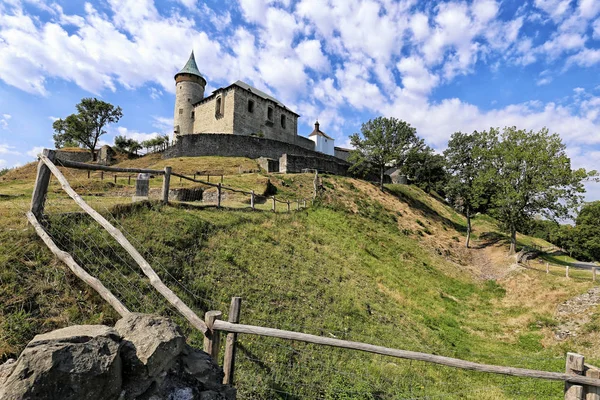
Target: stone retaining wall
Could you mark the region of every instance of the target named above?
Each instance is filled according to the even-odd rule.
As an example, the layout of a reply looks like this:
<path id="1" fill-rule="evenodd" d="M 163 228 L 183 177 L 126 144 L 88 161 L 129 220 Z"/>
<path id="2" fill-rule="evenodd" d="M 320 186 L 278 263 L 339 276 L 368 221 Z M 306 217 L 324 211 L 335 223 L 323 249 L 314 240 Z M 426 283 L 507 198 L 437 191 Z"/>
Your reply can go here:
<path id="1" fill-rule="evenodd" d="M 306 169 L 315 169 L 320 172 L 338 175 L 346 175 L 350 166 L 350 164 L 342 160 L 337 159 L 334 157 L 327 157 L 329 158 L 300 155 L 288 154 L 283 154 L 279 160 L 279 171 L 285 173 L 299 173 Z"/>

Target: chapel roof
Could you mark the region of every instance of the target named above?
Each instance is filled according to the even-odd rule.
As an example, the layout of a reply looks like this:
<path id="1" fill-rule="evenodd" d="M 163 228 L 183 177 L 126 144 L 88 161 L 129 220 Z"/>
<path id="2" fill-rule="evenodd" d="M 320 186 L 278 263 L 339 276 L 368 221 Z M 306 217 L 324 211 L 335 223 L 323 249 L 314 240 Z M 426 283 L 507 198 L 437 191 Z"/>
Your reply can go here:
<path id="1" fill-rule="evenodd" d="M 315 126 L 314 130 L 309 134 L 309 137 L 316 136 L 322 136 L 328 139 L 333 140 L 335 140 L 333 138 L 329 136 L 325 133 L 320 130 L 318 121 L 316 121 L 314 126 Z"/>
<path id="2" fill-rule="evenodd" d="M 192 51 L 188 60 L 184 67 L 174 76 L 176 77 L 180 74 L 189 74 L 198 76 L 202 78 L 204 78 L 200 72 L 197 66 L 193 50 Z"/>

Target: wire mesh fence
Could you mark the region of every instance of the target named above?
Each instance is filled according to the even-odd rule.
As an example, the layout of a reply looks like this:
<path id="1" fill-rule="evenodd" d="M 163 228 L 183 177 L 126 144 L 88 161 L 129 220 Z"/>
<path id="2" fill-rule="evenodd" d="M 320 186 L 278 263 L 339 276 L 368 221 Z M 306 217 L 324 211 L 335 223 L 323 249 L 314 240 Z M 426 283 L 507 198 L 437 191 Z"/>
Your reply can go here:
<path id="1" fill-rule="evenodd" d="M 562 398 L 562 383 L 457 370 L 453 368 L 310 344 L 240 334 L 235 375 L 240 398 L 253 399 L 275 398 L 290 399 L 443 399 Z M 161 314 L 172 318 L 185 328 L 192 344 L 199 346 L 203 337 L 193 330 L 168 302 L 156 292 L 131 256 L 104 230 L 66 195 L 56 180 L 51 178 L 45 206 L 44 228 L 58 246 L 72 255 L 74 259 L 92 275 L 98 278 L 132 311 Z M 95 179 L 85 171 L 60 168 L 72 187 L 91 206 L 119 229 L 153 267 L 165 284 L 199 315 L 208 310 L 227 310 L 231 293 L 215 290 L 215 276 L 219 275 L 210 264 L 195 265 L 193 247 L 188 254 L 171 255 L 168 238 L 160 244 L 146 239 L 146 232 L 134 215 L 137 207 L 161 214 L 161 207 L 156 203 L 131 203 L 135 189 L 129 178 Z M 90 307 L 89 296 L 96 296 L 56 262 L 48 262 L 51 258 L 44 249 L 35 244 L 35 236 L 30 232 L 26 241 L 14 240 L 2 262 L 18 262 L 19 266 L 11 273 L 31 276 L 28 266 L 36 265 L 38 270 L 34 278 L 41 294 L 35 310 L 49 319 L 53 317 L 52 301 L 60 302 L 61 290 L 79 291 L 72 306 L 80 309 L 79 314 L 106 323 L 113 322 L 119 317 L 107 307 L 97 308 Z M 242 310 L 242 322 L 381 345 L 377 336 L 354 327 L 350 329 L 302 324 L 289 321 L 283 323 L 281 318 L 257 318 L 258 312 L 251 308 Z M 559 371 L 565 363 L 563 358 L 541 357 L 501 357 L 472 353 L 472 359 L 497 364 Z M 4 207 L 7 216 L 15 220 L 14 228 L 23 232 L 29 230 L 23 215 L 30 205 L 30 198 L 22 197 Z M 439 350 L 423 343 L 418 332 L 407 327 L 399 333 L 414 350 L 435 353 Z M 245 193 L 232 193 L 221 198 L 221 206 L 235 208 L 248 207 Z M 28 313 L 35 309 L 22 298 L 14 301 L 3 293 L 3 314 L 19 306 Z M 149 198 L 161 199 L 160 178 L 150 182 Z M 205 195 L 217 190 L 208 186 L 203 193 L 202 203 L 216 205 L 218 200 Z M 287 211 L 288 201 L 276 201 L 277 210 Z M 201 245 L 206 233 L 199 232 L 196 245 Z M 265 197 L 264 208 L 270 209 L 272 199 Z M 194 279 L 190 279 L 190 268 L 198 268 Z M 50 289 L 44 293 L 44 281 Z M 12 241 L 7 234 L 2 240 Z M 48 305 L 40 306 L 46 300 Z"/>

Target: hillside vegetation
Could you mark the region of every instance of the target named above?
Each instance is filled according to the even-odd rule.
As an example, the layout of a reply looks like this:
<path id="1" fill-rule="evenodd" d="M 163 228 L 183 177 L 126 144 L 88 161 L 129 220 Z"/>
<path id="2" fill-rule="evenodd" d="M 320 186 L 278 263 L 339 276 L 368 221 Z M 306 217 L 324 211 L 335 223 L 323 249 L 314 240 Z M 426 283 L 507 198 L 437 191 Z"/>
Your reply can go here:
<path id="1" fill-rule="evenodd" d="M 565 351 L 579 351 L 595 363 L 600 323 L 594 309 L 576 337 L 560 341 L 555 338 L 556 306 L 594 286 L 588 272 L 576 272 L 567 280 L 557 265 L 546 275 L 545 264 L 534 261 L 527 269 L 516 265 L 513 257 L 507 257 L 507 237 L 492 218 L 479 214 L 473 221 L 475 249 L 464 249 L 465 219 L 439 199 L 413 186 L 389 185 L 383 193 L 375 185 L 347 177 L 323 176 L 323 195 L 307 209 L 290 213 L 248 212 L 244 198 L 231 197 L 225 210 L 188 204 L 159 205 L 156 201 L 129 206 L 131 189 L 123 178 L 101 180 L 84 172 L 64 171 L 76 190 L 123 231 L 160 274 L 162 279 L 200 314 L 212 308 L 227 312 L 231 296 L 243 297 L 241 322 L 509 366 L 563 371 Z M 470 398 L 475 399 L 562 398 L 562 384 L 490 375 L 336 349 L 241 335 L 235 375 L 240 398 L 333 399 Z M 5 227 L 0 234 L 0 356 L 3 360 L 18 353 L 34 334 L 75 323 L 114 323 L 117 315 L 51 255 L 24 220 L 36 167 L 29 165 L 0 177 L 0 208 Z M 134 263 L 92 219 L 78 213 L 53 180 L 49 196 L 47 229 L 57 243 L 91 273 L 97 276 L 134 311 L 157 312 L 173 317 L 186 328 L 193 344 L 201 345 L 201 335 L 191 330 L 149 286 Z M 121 165 L 157 168 L 172 164 L 174 171 L 192 174 L 197 171 L 223 170 L 225 184 L 262 193 L 269 179 L 283 198 L 311 198 L 313 175 L 270 175 L 259 171 L 253 160 L 212 158 L 160 160 L 151 156 L 125 161 Z M 519 245 L 550 246 L 544 240 L 518 235 Z M 151 186 L 161 186 L 158 178 Z"/>

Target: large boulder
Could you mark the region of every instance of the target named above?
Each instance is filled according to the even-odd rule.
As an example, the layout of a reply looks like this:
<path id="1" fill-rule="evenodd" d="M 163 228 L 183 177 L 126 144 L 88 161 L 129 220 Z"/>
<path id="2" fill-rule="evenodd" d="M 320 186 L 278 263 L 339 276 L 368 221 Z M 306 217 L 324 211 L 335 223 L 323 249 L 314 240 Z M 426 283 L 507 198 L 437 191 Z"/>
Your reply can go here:
<path id="1" fill-rule="evenodd" d="M 115 329 L 105 326 L 73 326 L 36 336 L 27 346 L 13 367 L 11 373 L 0 388 L 0 399 L 9 400 L 33 399 L 38 400 L 110 400 L 117 399 L 121 391 L 122 368 L 120 354 L 120 339 Z"/>
<path id="2" fill-rule="evenodd" d="M 124 387 L 127 393 L 126 398 L 134 398 L 144 393 L 150 388 L 159 386 L 165 377 L 167 372 L 174 364 L 185 344 L 185 338 L 177 326 L 169 319 L 154 315 L 133 313 L 121 319 L 115 324 L 115 330 L 119 333 L 123 340 L 122 356 L 124 361 L 124 368 L 125 378 Z"/>

